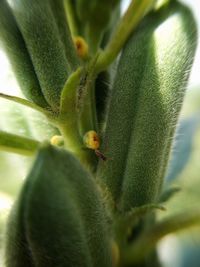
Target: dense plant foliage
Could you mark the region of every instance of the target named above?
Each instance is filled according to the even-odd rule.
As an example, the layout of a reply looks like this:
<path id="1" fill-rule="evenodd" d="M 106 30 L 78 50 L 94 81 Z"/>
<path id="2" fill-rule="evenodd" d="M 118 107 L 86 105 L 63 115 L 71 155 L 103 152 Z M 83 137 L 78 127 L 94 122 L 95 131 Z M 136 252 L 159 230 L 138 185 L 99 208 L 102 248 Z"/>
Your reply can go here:
<path id="1" fill-rule="evenodd" d="M 0 41 L 6 52 L 21 89 L 26 99 L 0 93 L 1 97 L 36 110 L 44 115 L 53 135 L 45 142 L 25 136 L 21 136 L 0 130 L 0 148 L 5 151 L 31 156 L 34 162 L 9 215 L 5 239 L 5 267 L 50 267 L 61 266 L 66 267 L 157 266 L 161 266 L 156 250 L 157 242 L 165 235 L 200 223 L 200 210 L 190 210 L 186 213 L 180 213 L 159 221 L 157 214 L 165 210 L 164 203 L 179 190 L 165 186 L 164 179 L 169 162 L 175 133 L 196 48 L 197 38 L 195 21 L 189 8 L 177 1 L 136 0 L 131 2 L 125 14 L 120 17 L 120 0 L 105 1 L 67 0 L 16 0 L 10 1 L 0 0 Z"/>

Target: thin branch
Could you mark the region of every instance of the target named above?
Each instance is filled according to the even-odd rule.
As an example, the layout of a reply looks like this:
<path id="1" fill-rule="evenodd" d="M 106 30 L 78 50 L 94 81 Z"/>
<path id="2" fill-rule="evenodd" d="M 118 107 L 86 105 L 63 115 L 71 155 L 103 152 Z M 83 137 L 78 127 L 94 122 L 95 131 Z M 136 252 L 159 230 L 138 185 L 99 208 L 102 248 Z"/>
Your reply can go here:
<path id="1" fill-rule="evenodd" d="M 68 148 L 69 149 L 73 150 L 74 149 L 78 146 L 78 147 L 82 146 L 82 142 L 78 129 L 78 116 L 76 108 L 76 104 L 77 92 L 79 86 L 81 74 L 82 74 L 82 68 L 78 68 L 76 71 L 71 74 L 65 84 L 63 89 L 61 93 L 60 106 L 60 113 L 57 119 L 57 126 L 60 130 L 65 140 L 65 144 Z"/>
<path id="2" fill-rule="evenodd" d="M 109 42 L 104 51 L 102 51 L 99 57 L 96 68 L 96 72 L 98 73 L 101 71 L 105 70 L 114 60 L 117 56 L 121 49 L 124 45 L 131 33 L 137 26 L 142 19 L 146 14 L 152 7 L 155 2 L 155 0 L 132 0 L 126 12 L 119 23 L 116 30 L 111 38 L 110 42 Z"/>
<path id="3" fill-rule="evenodd" d="M 0 97 L 17 103 L 30 108 L 40 112 L 48 116 L 51 116 L 52 115 L 51 112 L 43 108 L 42 108 L 34 103 L 22 98 L 15 96 L 8 95 L 6 94 L 0 93 Z"/>
<path id="4" fill-rule="evenodd" d="M 38 148 L 40 144 L 38 141 L 24 137 L 13 134 L 8 133 L 4 131 L 0 131 L 0 150 L 7 152 L 11 152 L 14 153 L 28 156 L 32 156 L 36 151 Z"/>
<path id="5" fill-rule="evenodd" d="M 79 35 L 79 31 L 78 28 L 79 28 L 77 24 L 78 24 L 77 20 L 77 15 L 75 13 L 73 4 L 74 6 L 73 0 L 65 0 L 64 3 L 65 8 L 66 12 L 69 25 L 71 31 L 73 36 L 77 36 Z"/>

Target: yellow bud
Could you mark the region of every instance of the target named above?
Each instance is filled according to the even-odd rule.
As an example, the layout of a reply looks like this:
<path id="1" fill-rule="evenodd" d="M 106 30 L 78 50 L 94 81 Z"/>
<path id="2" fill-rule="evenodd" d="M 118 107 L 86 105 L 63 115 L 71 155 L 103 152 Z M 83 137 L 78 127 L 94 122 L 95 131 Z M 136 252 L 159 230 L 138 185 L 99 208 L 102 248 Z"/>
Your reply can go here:
<path id="1" fill-rule="evenodd" d="M 86 146 L 86 147 L 91 149 L 96 150 L 98 149 L 100 145 L 100 141 L 98 135 L 95 131 L 92 130 L 87 132 L 86 133 L 83 138 L 84 143 Z"/>
<path id="2" fill-rule="evenodd" d="M 51 139 L 50 141 L 52 145 L 59 146 L 63 146 L 64 145 L 64 141 L 63 137 L 58 135 L 54 135 Z"/>
<path id="3" fill-rule="evenodd" d="M 87 58 L 88 54 L 88 46 L 86 42 L 82 37 L 78 36 L 74 37 L 73 39 L 76 49 L 78 56 L 83 59 Z"/>
<path id="4" fill-rule="evenodd" d="M 114 241 L 112 241 L 112 257 L 113 267 L 117 267 L 119 263 L 120 257 L 120 253 L 119 248 L 116 242 Z"/>

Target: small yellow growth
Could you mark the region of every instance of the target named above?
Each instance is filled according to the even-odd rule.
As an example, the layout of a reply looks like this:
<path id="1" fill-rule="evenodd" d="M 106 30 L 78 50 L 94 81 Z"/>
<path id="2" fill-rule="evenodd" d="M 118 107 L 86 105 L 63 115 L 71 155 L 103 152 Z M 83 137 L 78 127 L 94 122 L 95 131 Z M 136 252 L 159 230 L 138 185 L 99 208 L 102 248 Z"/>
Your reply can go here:
<path id="1" fill-rule="evenodd" d="M 54 135 L 51 139 L 50 141 L 52 145 L 59 146 L 63 146 L 64 145 L 64 141 L 63 137 L 58 135 Z"/>
<path id="2" fill-rule="evenodd" d="M 113 267 L 117 267 L 119 263 L 120 259 L 120 253 L 119 248 L 116 242 L 114 241 L 112 241 L 112 257 Z"/>
<path id="3" fill-rule="evenodd" d="M 83 59 L 86 59 L 88 55 L 88 46 L 86 42 L 82 37 L 78 36 L 76 37 L 73 38 L 73 39 L 76 49 L 78 56 Z"/>
<path id="4" fill-rule="evenodd" d="M 100 145 L 100 141 L 98 135 L 95 131 L 92 130 L 87 132 L 86 133 L 83 138 L 84 144 L 85 144 L 87 148 L 91 149 L 96 150 L 98 149 Z"/>

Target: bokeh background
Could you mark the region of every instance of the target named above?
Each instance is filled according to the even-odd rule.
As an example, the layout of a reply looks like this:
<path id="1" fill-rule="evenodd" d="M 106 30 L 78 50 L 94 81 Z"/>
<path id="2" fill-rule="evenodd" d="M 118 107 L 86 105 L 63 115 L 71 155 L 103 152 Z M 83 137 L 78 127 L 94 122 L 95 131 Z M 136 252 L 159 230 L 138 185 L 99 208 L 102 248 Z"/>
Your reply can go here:
<path id="1" fill-rule="evenodd" d="M 165 180 L 166 186 L 176 185 L 181 187 L 181 191 L 166 204 L 167 210 L 166 214 L 160 214 L 160 218 L 182 211 L 186 212 L 191 209 L 199 209 L 200 203 L 200 47 L 199 45 L 196 54 L 180 119 L 175 142 L 168 172 Z M 0 267 L 3 267 L 2 249 L 6 219 L 10 208 L 33 161 L 26 157 L 0 152 Z M 164 267 L 200 267 L 200 227 L 181 232 L 175 235 L 169 235 L 161 241 L 158 247 L 162 263 Z M 0 99 L 0 129 L 5 130 L 9 132 L 27 136 L 42 140 L 48 139 L 53 134 L 51 128 L 47 126 L 42 115 L 31 110 L 25 109 L 17 104 L 11 103 L 6 100 Z M 0 92 L 4 92 L 13 95 L 22 96 L 15 79 L 6 56 L 0 46 Z M 191 7 L 193 11 L 200 29 L 200 0 L 181 0 L 186 3 Z M 122 6 L 122 13 L 125 10 L 130 0 L 124 0 Z"/>

